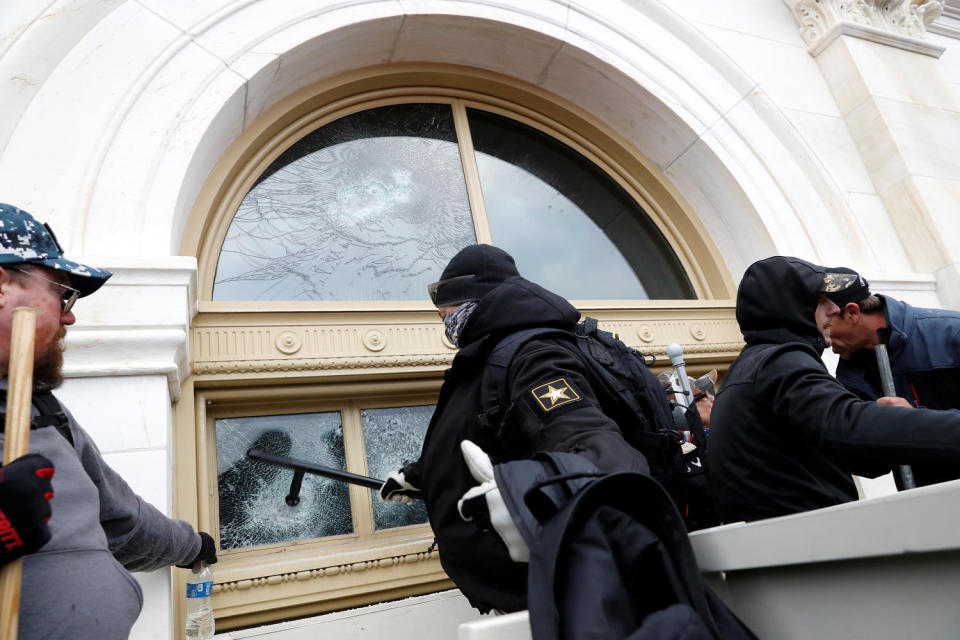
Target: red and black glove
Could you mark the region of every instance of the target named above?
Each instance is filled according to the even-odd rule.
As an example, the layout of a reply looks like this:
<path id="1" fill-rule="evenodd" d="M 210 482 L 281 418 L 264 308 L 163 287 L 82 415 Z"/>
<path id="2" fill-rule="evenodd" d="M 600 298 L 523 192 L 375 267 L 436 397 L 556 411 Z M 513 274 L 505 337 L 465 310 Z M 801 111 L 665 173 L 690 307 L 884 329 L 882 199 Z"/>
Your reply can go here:
<path id="1" fill-rule="evenodd" d="M 52 537 L 47 524 L 51 515 L 50 499 L 54 496 L 51 481 L 54 474 L 53 462 L 40 454 L 27 454 L 0 468 L 0 564 L 4 564 L 22 556 L 37 551 Z"/>

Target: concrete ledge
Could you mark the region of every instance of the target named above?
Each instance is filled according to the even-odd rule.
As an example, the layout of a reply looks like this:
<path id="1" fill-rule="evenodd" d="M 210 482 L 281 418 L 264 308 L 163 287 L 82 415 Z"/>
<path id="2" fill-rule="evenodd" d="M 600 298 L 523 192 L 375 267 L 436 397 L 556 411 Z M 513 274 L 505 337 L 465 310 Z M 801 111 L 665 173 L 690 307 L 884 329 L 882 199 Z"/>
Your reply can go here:
<path id="1" fill-rule="evenodd" d="M 326 638 L 340 640 L 364 640 L 372 638 L 381 638 L 393 640 L 448 640 L 453 638 L 457 626 L 464 622 L 478 618 L 480 614 L 471 607 L 459 591 L 452 590 L 357 608 L 304 619 L 217 634 L 217 640 L 236 640 L 247 639 L 270 640 L 314 640 L 318 638 Z"/>
<path id="2" fill-rule="evenodd" d="M 960 550 L 960 480 L 795 515 L 749 523 L 737 523 L 693 533 L 690 538 L 702 572 L 730 571 L 898 555 Z"/>
<path id="3" fill-rule="evenodd" d="M 529 640 L 531 635 L 528 611 L 522 611 L 514 613 L 468 622 L 460 625 L 458 633 L 458 640 Z"/>
<path id="4" fill-rule="evenodd" d="M 810 512 L 751 523 L 736 523 L 693 533 L 690 538 L 702 572 L 709 585 L 759 637 L 789 640 L 844 638 L 892 639 L 960 637 L 960 611 L 954 605 L 954 592 L 960 578 L 960 483 L 956 481 Z M 531 637 L 527 611 L 460 625 L 459 640 L 526 640 Z"/>

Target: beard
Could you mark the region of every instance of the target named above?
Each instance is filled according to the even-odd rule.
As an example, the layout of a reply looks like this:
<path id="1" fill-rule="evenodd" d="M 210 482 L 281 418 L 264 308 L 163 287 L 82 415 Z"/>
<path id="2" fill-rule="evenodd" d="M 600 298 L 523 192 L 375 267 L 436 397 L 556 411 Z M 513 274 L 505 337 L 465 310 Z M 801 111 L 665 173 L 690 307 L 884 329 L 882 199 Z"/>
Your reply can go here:
<path id="1" fill-rule="evenodd" d="M 48 392 L 60 386 L 63 382 L 62 367 L 63 363 L 64 339 L 66 332 L 65 327 L 61 327 L 56 336 L 49 346 L 36 357 L 34 365 L 33 378 L 34 392 Z"/>

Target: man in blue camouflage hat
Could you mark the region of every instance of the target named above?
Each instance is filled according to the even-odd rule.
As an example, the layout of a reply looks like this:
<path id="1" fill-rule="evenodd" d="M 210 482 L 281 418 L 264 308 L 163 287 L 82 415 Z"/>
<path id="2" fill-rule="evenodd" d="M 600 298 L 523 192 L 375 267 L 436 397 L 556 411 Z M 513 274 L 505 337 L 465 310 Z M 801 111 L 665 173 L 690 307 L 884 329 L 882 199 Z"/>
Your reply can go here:
<path id="1" fill-rule="evenodd" d="M 142 593 L 137 582 L 126 572 L 151 570 L 173 565 L 188 567 L 200 561 L 216 563 L 215 543 L 207 533 L 198 533 L 186 522 L 170 519 L 135 494 L 123 479 L 105 463 L 91 438 L 50 392 L 62 382 L 62 353 L 66 327 L 77 321 L 72 309 L 76 300 L 97 291 L 113 274 L 66 259 L 50 227 L 35 220 L 29 213 L 7 204 L 0 204 L 0 367 L 4 373 L 0 385 L 0 411 L 5 411 L 13 308 L 26 306 L 36 311 L 34 386 L 29 454 L 0 469 L 0 564 L 21 556 L 23 560 L 19 622 L 19 638 L 126 638 L 142 607 Z"/>

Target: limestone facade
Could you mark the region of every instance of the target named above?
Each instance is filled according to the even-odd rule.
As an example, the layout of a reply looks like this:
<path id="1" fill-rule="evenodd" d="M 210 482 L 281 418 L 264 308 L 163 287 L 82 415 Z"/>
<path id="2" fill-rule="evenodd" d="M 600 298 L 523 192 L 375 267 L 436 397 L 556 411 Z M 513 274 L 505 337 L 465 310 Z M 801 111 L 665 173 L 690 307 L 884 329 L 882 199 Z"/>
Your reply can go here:
<path id="1" fill-rule="evenodd" d="M 771 254 L 791 254 L 822 264 L 856 266 L 882 291 L 924 306 L 960 306 L 960 39 L 960 3 L 955 0 L 730 0 L 644 1 L 530 0 L 519 4 L 492 0 L 206 0 L 57 0 L 47 3 L 17 0 L 4 4 L 0 42 L 0 197 L 51 223 L 70 256 L 117 273 L 101 293 L 77 303 L 78 325 L 69 333 L 63 398 L 100 445 L 109 462 L 160 509 L 202 523 L 202 498 L 177 482 L 178 473 L 196 474 L 195 427 L 195 384 L 231 368 L 202 341 L 218 308 L 202 292 L 211 275 L 197 263 L 230 179 L 278 123 L 292 121 L 298 108 L 351 82 L 376 86 L 378 78 L 463 79 L 465 87 L 550 99 L 592 132 L 617 166 L 635 166 L 636 190 L 664 205 L 660 220 L 694 278 L 707 310 L 675 326 L 654 306 L 643 318 L 612 308 L 597 310 L 602 319 L 622 327 L 636 344 L 660 345 L 681 335 L 695 352 L 697 323 L 708 331 L 700 362 L 733 358 L 737 338 L 729 301 L 747 264 Z M 391 341 L 398 328 L 371 322 L 356 333 L 357 346 L 336 356 L 359 364 L 325 370 L 346 379 L 372 357 L 371 375 L 384 376 L 407 365 L 439 371 L 451 354 L 438 340 L 411 364 L 402 353 L 370 348 L 370 330 Z M 147 602 L 132 638 L 173 638 L 179 621 L 171 571 L 140 575 Z M 304 371 L 297 359 L 320 358 L 299 349 L 261 365 L 251 356 L 237 376 Z M 410 323 L 438 333 L 427 308 L 413 308 Z M 284 326 L 267 322 L 271 342 L 283 353 Z"/>

